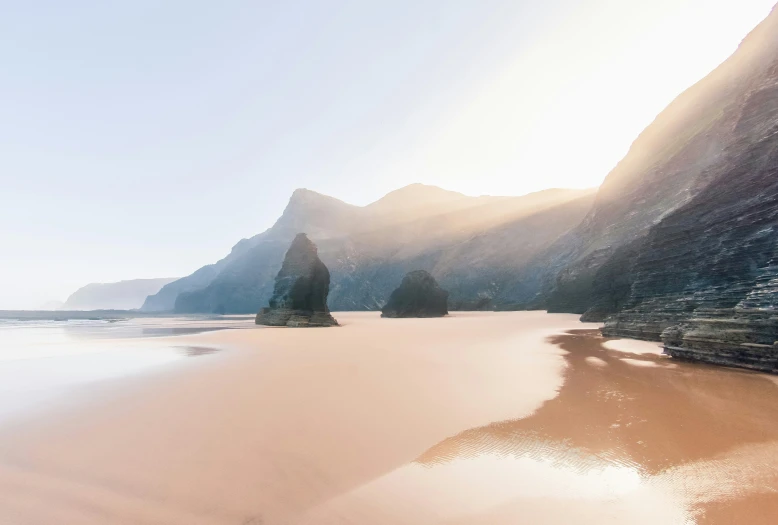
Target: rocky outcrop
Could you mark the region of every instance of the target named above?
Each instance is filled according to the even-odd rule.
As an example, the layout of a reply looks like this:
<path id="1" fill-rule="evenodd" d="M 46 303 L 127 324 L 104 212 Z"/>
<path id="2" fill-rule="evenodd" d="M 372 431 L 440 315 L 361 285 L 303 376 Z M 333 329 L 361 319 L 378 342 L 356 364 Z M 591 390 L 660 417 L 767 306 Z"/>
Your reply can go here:
<path id="1" fill-rule="evenodd" d="M 699 361 L 720 365 L 733 366 L 778 374 L 778 313 L 774 310 L 737 308 L 717 310 L 702 309 L 695 311 L 691 318 L 664 330 L 661 336 L 667 354 L 677 358 Z"/>
<path id="2" fill-rule="evenodd" d="M 626 253 L 619 264 L 629 293 L 617 313 L 607 319 L 603 333 L 609 336 L 624 336 L 664 341 L 667 353 L 676 357 L 774 372 L 778 363 L 776 355 L 778 300 L 778 14 L 774 11 L 757 33 L 760 42 L 769 48 L 771 54 L 759 53 L 763 63 L 758 76 L 750 78 L 737 109 L 738 118 L 732 124 L 732 142 L 716 155 L 716 162 L 706 168 L 702 177 L 710 182 L 682 207 L 668 214 Z M 612 294 L 601 286 L 597 306 L 607 311 Z M 614 272 L 602 270 L 599 281 L 604 284 Z M 770 27 L 769 35 L 761 32 Z"/>
<path id="3" fill-rule="evenodd" d="M 747 37 L 731 57 L 709 75 L 675 99 L 636 140 L 627 155 L 607 177 L 600 188 L 593 207 L 581 224 L 561 239 L 551 260 L 564 265 L 547 282 L 544 305 L 551 311 L 587 313 L 587 319 L 602 319 L 605 315 L 619 311 L 624 305 L 624 280 L 616 284 L 606 276 L 621 275 L 612 271 L 618 267 L 620 272 L 634 264 L 634 255 L 641 252 L 639 245 L 661 221 L 687 205 L 716 179 L 721 165 L 731 164 L 733 149 L 740 150 L 762 137 L 774 118 L 777 98 L 773 86 L 776 50 L 778 46 L 778 14 L 774 12 Z M 627 254 L 622 250 L 630 246 L 633 254 Z"/>
<path id="4" fill-rule="evenodd" d="M 306 327 L 316 327 L 337 326 L 337 321 L 330 315 L 327 303 L 330 281 L 329 271 L 319 258 L 316 247 L 304 233 L 300 233 L 295 238 L 287 252 L 280 270 L 276 278 L 272 297 L 269 302 L 269 306 L 261 309 L 256 318 L 256 324 L 271 326 Z"/>
<path id="5" fill-rule="evenodd" d="M 442 289 L 435 280 L 427 271 L 418 270 L 409 273 L 404 277 L 399 287 L 393 291 L 387 303 L 382 310 L 382 317 L 399 318 L 418 318 L 441 317 L 448 315 L 448 292 Z"/>
<path id="6" fill-rule="evenodd" d="M 714 183 L 682 209 L 663 220 L 640 246 L 640 250 L 628 272 L 631 282 L 629 298 L 623 311 L 607 319 L 603 334 L 611 336 L 622 336 L 665 341 L 666 352 L 673 356 L 774 372 L 778 369 L 775 343 L 778 339 L 778 157 L 778 115 L 774 115 L 772 127 L 764 130 L 764 136 L 750 144 L 733 147 L 725 161 L 714 168 L 718 174 Z"/>

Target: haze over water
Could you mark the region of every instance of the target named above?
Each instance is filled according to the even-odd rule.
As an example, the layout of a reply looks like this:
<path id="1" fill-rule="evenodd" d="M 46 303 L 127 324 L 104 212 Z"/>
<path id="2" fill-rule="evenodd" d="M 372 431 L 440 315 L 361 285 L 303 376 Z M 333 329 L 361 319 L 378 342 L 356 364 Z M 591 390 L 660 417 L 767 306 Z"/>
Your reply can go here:
<path id="1" fill-rule="evenodd" d="M 196 348 L 157 341 L 155 337 L 196 333 L 240 325 L 233 319 L 142 319 L 81 319 L 59 320 L 42 319 L 30 320 L 0 319 L 0 422 L 31 409 L 39 409 L 57 401 L 64 394 L 78 386 L 141 373 L 172 363 L 183 357 L 196 353 Z"/>
<path id="2" fill-rule="evenodd" d="M 382 320 L 374 313 L 337 313 L 342 328 L 294 330 L 263 328 L 222 330 L 170 337 L 108 338 L 113 322 L 89 326 L 90 338 L 57 336 L 40 326 L 15 340 L 18 350 L 36 334 L 38 348 L 45 341 L 53 357 L 0 362 L 0 372 L 10 364 L 25 362 L 33 369 L 49 362 L 79 364 L 86 353 L 105 359 L 91 362 L 99 372 L 111 372 L 109 356 L 123 356 L 126 374 L 95 373 L 85 381 L 48 384 L 58 392 L 56 400 L 22 407 L 0 422 L 0 522 L 94 524 L 121 522 L 160 524 L 431 524 L 774 523 L 778 515 L 778 388 L 773 378 L 753 373 L 677 362 L 660 355 L 654 343 L 606 341 L 571 315 L 520 312 L 512 313 L 456 313 L 444 319 Z M 164 330 L 214 327 L 213 322 L 172 320 L 131 321 Z M 1 405 L 18 403 L 21 392 L 5 392 Z M 229 322 L 235 329 L 252 327 L 248 319 Z M 0 335 L 7 343 L 14 327 L 3 326 Z M 46 390 L 46 374 L 36 376 L 39 388 Z"/>

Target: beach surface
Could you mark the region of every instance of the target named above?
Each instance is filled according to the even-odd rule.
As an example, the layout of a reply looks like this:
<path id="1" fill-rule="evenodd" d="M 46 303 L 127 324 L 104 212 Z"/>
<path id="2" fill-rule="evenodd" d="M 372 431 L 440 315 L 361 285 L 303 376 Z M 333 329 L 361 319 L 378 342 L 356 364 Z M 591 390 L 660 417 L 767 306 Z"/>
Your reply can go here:
<path id="1" fill-rule="evenodd" d="M 158 330 L 132 338 L 70 338 L 77 354 L 57 354 L 59 339 L 35 359 L 0 359 L 0 378 L 20 377 L 20 361 L 37 387 L 0 388 L 0 407 L 23 403 L 25 395 L 49 397 L 0 418 L 0 524 L 290 525 L 295 524 L 439 524 L 778 523 L 778 382 L 770 376 L 669 360 L 654 343 L 602 339 L 595 326 L 579 323 L 576 316 L 530 312 L 456 313 L 443 319 L 381 319 L 377 313 L 337 313 L 341 328 L 289 329 L 254 327 L 250 318 L 197 333 Z M 101 356 L 87 380 L 60 381 L 48 389 L 51 375 L 36 372 L 55 358 L 57 371 L 85 356 Z M 115 358 L 141 355 L 156 357 L 124 374 L 116 372 Z M 111 375 L 100 372 L 111 362 Z"/>

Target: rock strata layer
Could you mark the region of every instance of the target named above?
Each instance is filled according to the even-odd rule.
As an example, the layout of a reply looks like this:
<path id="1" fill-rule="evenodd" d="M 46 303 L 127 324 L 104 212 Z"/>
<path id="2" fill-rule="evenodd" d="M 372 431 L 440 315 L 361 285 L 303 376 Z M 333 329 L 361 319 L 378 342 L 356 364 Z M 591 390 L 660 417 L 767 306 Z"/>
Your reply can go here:
<path id="1" fill-rule="evenodd" d="M 399 318 L 410 318 L 415 317 L 419 318 L 440 317 L 448 315 L 448 292 L 442 289 L 431 275 L 424 270 L 409 272 L 403 279 L 400 286 L 393 291 L 387 303 L 382 310 L 382 317 Z"/>
<path id="2" fill-rule="evenodd" d="M 694 138 L 679 150 L 665 156 L 664 165 L 675 165 L 683 178 L 694 172 L 694 180 L 673 208 L 664 207 L 643 233 L 632 236 L 628 242 L 612 249 L 611 256 L 594 268 L 585 284 L 584 320 L 605 320 L 603 335 L 663 341 L 667 353 L 674 357 L 770 372 L 778 372 L 778 114 L 778 10 L 774 10 L 743 42 L 736 53 L 713 73 L 684 96 L 694 110 L 693 117 L 675 130 Z M 703 96 L 703 91 L 714 86 L 715 97 Z M 646 203 L 638 200 L 631 204 L 638 212 Z M 655 180 L 649 171 L 644 173 L 643 181 Z"/>
<path id="3" fill-rule="evenodd" d="M 667 354 L 678 358 L 776 373 L 778 369 L 778 313 L 772 311 L 736 308 L 719 310 L 700 310 L 687 320 L 664 330 L 661 336 Z"/>
<path id="4" fill-rule="evenodd" d="M 316 245 L 303 233 L 299 233 L 295 238 L 287 252 L 281 268 L 275 280 L 273 295 L 269 302 L 269 306 L 261 309 L 256 318 L 256 324 L 269 326 L 314 327 L 337 326 L 337 322 L 330 314 L 327 304 L 330 282 L 330 275 L 327 268 L 318 257 Z"/>
<path id="5" fill-rule="evenodd" d="M 778 48 L 778 9 L 774 11 L 746 37 L 733 55 L 707 76 L 674 100 L 634 142 L 628 154 L 606 178 L 598 192 L 594 206 L 579 226 L 561 239 L 557 250 L 563 268 L 548 282 L 545 306 L 549 311 L 586 313 L 585 320 L 601 321 L 608 315 L 634 307 L 646 290 L 633 287 L 635 260 L 641 258 L 644 269 L 658 239 L 655 229 L 671 225 L 667 219 L 688 215 L 689 207 L 699 207 L 720 217 L 699 216 L 706 224 L 712 223 L 731 210 L 711 207 L 715 192 L 726 193 L 746 179 L 734 172 L 763 157 L 765 143 L 750 151 L 751 147 L 770 138 L 778 113 L 778 87 L 776 83 Z M 654 261 L 668 276 L 650 295 L 664 295 L 671 289 L 678 290 L 671 277 L 678 268 L 675 257 Z M 688 237 L 694 242 L 702 232 L 706 243 L 718 243 L 714 237 L 701 228 Z M 745 226 L 750 221 L 748 209 L 732 201 Z M 726 269 L 718 267 L 708 276 L 715 281 L 724 272 L 735 276 L 735 268 Z M 683 253 L 685 229 L 679 229 L 671 234 L 677 236 L 679 253 Z M 754 195 L 762 190 L 763 186 L 754 186 Z M 697 197 L 706 192 L 706 201 Z M 722 288 L 721 295 L 729 292 Z"/>
<path id="6" fill-rule="evenodd" d="M 775 345 L 778 337 L 778 140 L 778 52 L 771 73 L 746 99 L 738 125 L 746 138 L 728 147 L 717 164 L 707 170 L 711 183 L 685 206 L 661 220 L 640 244 L 632 261 L 617 265 L 624 270 L 629 290 L 622 311 L 606 319 L 604 335 L 664 340 L 667 353 L 676 357 L 774 372 L 778 370 Z"/>

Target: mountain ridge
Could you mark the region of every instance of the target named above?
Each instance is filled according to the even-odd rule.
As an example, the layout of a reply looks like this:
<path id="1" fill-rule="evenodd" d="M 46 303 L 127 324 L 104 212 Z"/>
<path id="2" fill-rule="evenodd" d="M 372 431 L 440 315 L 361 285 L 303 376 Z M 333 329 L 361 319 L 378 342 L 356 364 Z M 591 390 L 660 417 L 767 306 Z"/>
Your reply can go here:
<path id="1" fill-rule="evenodd" d="M 272 278 L 279 269 L 283 251 L 296 233 L 306 232 L 319 247 L 322 258 L 333 273 L 332 310 L 353 309 L 379 309 L 392 286 L 374 273 L 388 265 L 399 268 L 407 264 L 430 265 L 453 250 L 453 245 L 475 235 L 525 217 L 575 200 L 593 196 L 594 190 L 549 189 L 518 197 L 468 196 L 428 185 L 416 184 L 398 189 L 365 206 L 354 206 L 335 198 L 302 188 L 294 191 L 279 219 L 267 230 L 251 238 L 240 241 L 225 258 L 163 288 L 158 294 L 147 299 L 143 310 L 172 310 L 183 313 L 209 313 L 213 312 L 250 313 L 271 294 Z M 358 275 L 363 275 L 367 283 L 383 282 L 377 286 L 358 284 Z M 564 214 L 569 226 L 577 219 Z M 555 223 L 547 227 L 557 232 Z"/>

